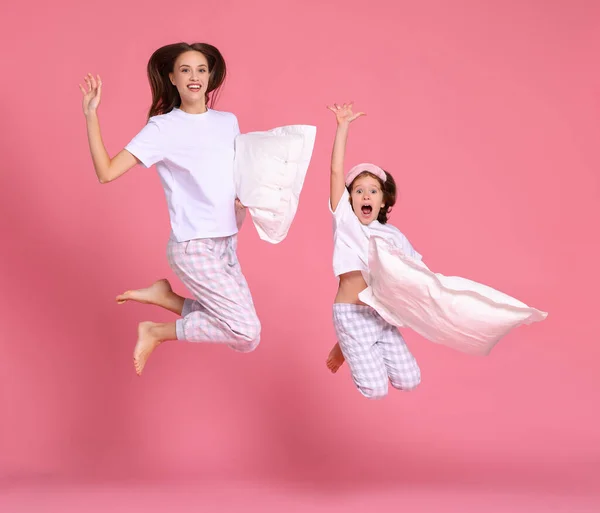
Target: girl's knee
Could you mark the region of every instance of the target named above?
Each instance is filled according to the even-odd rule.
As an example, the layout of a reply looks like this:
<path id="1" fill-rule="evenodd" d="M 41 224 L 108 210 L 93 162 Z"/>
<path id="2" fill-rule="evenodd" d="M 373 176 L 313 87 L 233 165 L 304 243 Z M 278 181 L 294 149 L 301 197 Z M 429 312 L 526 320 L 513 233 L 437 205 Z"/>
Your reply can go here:
<path id="1" fill-rule="evenodd" d="M 420 369 L 416 364 L 410 371 L 406 373 L 401 376 L 395 376 L 390 378 L 390 381 L 393 387 L 399 390 L 406 391 L 410 391 L 414 390 L 418 387 L 421 382 L 421 374 Z"/>
<path id="2" fill-rule="evenodd" d="M 382 399 L 386 397 L 388 393 L 388 388 L 387 383 L 369 387 L 365 386 L 357 385 L 358 391 L 365 397 L 372 400 L 377 400 Z"/>

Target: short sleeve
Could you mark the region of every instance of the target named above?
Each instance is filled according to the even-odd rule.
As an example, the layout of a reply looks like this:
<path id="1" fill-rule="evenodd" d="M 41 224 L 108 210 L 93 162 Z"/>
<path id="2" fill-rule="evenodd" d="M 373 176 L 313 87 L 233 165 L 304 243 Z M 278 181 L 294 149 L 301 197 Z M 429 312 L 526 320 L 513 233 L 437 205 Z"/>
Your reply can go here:
<path id="1" fill-rule="evenodd" d="M 239 123 L 237 118 L 234 114 L 233 116 L 234 123 L 233 126 L 233 132 L 234 138 L 241 134 L 240 133 Z"/>
<path id="2" fill-rule="evenodd" d="M 137 158 L 147 169 L 163 159 L 162 145 L 161 144 L 162 140 L 159 126 L 154 120 L 150 119 L 146 125 L 131 141 L 125 148 L 129 152 Z"/>
<path id="3" fill-rule="evenodd" d="M 408 243 L 410 248 L 410 252 L 409 254 L 416 260 L 417 260 L 421 261 L 423 257 L 422 256 L 420 253 L 415 250 L 413 246 L 409 243 Z"/>
<path id="4" fill-rule="evenodd" d="M 350 204 L 350 200 L 349 193 L 346 187 L 344 187 L 344 191 L 338 203 L 336 210 L 334 212 L 331 206 L 331 200 L 329 200 L 329 209 L 330 211 L 336 219 L 340 219 L 346 216 L 350 212 L 352 208 Z"/>

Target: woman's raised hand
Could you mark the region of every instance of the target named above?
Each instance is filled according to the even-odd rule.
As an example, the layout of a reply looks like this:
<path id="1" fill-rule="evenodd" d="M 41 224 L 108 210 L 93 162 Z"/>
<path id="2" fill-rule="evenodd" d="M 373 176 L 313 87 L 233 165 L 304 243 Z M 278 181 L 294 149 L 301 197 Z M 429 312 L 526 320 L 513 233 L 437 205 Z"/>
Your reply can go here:
<path id="1" fill-rule="evenodd" d="M 79 87 L 83 94 L 83 111 L 86 116 L 96 111 L 99 105 L 101 97 L 102 83 L 100 76 L 95 77 L 89 73 L 84 79 L 87 87 L 87 91 L 80 83 Z"/>

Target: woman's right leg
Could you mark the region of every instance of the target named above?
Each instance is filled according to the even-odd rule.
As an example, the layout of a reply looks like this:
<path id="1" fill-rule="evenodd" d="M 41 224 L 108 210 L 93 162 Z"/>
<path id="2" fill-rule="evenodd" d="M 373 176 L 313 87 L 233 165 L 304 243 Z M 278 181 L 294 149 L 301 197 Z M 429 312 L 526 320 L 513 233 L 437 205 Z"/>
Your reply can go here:
<path id="1" fill-rule="evenodd" d="M 159 306 L 179 315 L 184 318 L 177 321 L 177 339 L 181 340 L 211 342 L 228 342 L 233 349 L 245 352 L 251 351 L 256 348 L 260 340 L 261 328 L 247 283 L 239 265 L 236 252 L 236 236 L 223 238 L 199 240 L 179 243 L 170 240 L 167 252 L 170 266 L 190 291 L 195 295 L 197 299 L 185 298 L 175 293 L 166 279 L 159 280 L 147 288 L 127 291 L 115 298 L 119 304 L 131 301 Z"/>
<path id="2" fill-rule="evenodd" d="M 171 267 L 183 283 L 192 293 L 197 300 L 185 299 L 182 308 L 182 318 L 177 321 L 177 339 L 195 342 L 206 342 L 225 343 L 237 351 L 246 352 L 254 350 L 259 345 L 261 328 L 247 283 L 241 271 L 236 252 L 237 236 L 212 239 L 198 239 L 182 243 L 170 242 L 168 252 Z"/>

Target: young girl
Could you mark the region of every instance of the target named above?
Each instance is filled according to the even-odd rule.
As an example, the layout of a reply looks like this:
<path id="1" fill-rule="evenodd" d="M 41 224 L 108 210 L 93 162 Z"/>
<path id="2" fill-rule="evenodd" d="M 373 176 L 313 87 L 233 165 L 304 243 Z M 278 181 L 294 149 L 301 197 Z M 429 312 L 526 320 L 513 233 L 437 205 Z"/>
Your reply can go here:
<path id="1" fill-rule="evenodd" d="M 255 349 L 259 343 L 261 328 L 247 283 L 242 273 L 236 254 L 238 229 L 243 216 L 243 207 L 236 199 L 233 174 L 234 141 L 240 130 L 235 115 L 210 109 L 226 75 L 226 64 L 218 49 L 208 44 L 176 43 L 159 48 L 150 58 L 147 68 L 152 94 L 152 103 L 147 124 L 122 151 L 110 159 L 102 140 L 97 111 L 101 99 L 102 81 L 89 74 L 85 79 L 88 88 L 79 86 L 83 94 L 83 105 L 92 160 L 100 183 L 112 182 L 140 162 L 146 169 L 155 164 L 164 190 L 170 215 L 171 233 L 167 249 L 169 264 L 175 273 L 192 293 L 195 299 L 185 298 L 174 293 L 168 281 L 163 279 L 144 289 L 127 291 L 116 298 L 119 303 L 133 301 L 160 306 L 182 316 L 175 322 L 165 323 L 141 322 L 138 328 L 138 337 L 133 356 L 135 371 L 140 376 L 150 354 L 162 342 L 175 339 L 197 342 L 222 342 L 239 351 L 248 352 Z"/>
<path id="2" fill-rule="evenodd" d="M 330 203 L 334 224 L 334 246 L 333 261 L 334 273 L 339 279 L 339 286 L 333 307 L 333 319 L 338 341 L 330 353 L 327 364 L 334 373 L 346 359 L 356 387 L 365 396 L 372 399 L 383 398 L 388 392 L 388 380 L 393 387 L 402 390 L 413 390 L 420 382 L 420 369 L 397 328 L 385 322 L 375 310 L 361 302 L 358 296 L 367 286 L 363 273 L 368 273 L 368 247 L 370 235 L 376 235 L 385 238 L 403 250 L 405 254 L 417 259 L 421 258 L 401 232 L 387 223 L 388 215 L 396 200 L 396 186 L 392 176 L 374 164 L 360 164 L 351 169 L 345 179 L 343 174 L 345 149 L 350 123 L 365 113 L 353 113 L 351 104 L 335 105 L 329 108 L 336 114 L 337 127 L 331 163 Z"/>

